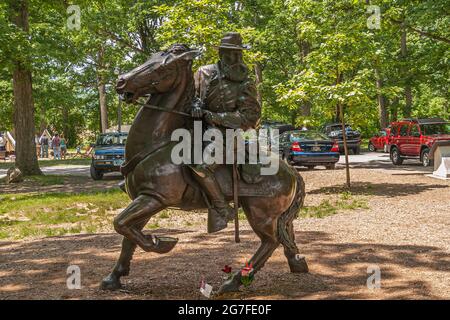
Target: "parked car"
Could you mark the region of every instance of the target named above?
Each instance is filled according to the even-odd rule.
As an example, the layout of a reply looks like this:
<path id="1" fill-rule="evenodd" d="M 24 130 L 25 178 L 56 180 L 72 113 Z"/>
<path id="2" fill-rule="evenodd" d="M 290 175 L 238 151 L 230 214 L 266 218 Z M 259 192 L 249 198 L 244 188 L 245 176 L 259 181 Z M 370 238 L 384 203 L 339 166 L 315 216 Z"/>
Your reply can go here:
<path id="1" fill-rule="evenodd" d="M 347 140 L 347 145 L 348 149 L 353 151 L 353 154 L 360 154 L 361 135 L 359 131 L 351 129 L 351 125 L 345 124 L 345 132 Z M 329 124 L 325 126 L 323 130 L 326 135 L 332 140 L 336 140 L 339 147 L 339 152 L 344 152 L 344 144 L 342 130 L 342 125 L 339 123 L 332 123 L 334 124 Z"/>
<path id="2" fill-rule="evenodd" d="M 110 132 L 99 135 L 94 146 L 94 151 L 90 169 L 91 179 L 98 180 L 102 179 L 104 174 L 110 172 L 115 172 L 120 171 L 120 167 L 123 163 L 125 158 L 125 145 L 128 133 L 124 132 Z"/>
<path id="3" fill-rule="evenodd" d="M 389 142 L 390 157 L 394 165 L 401 165 L 404 159 L 417 159 L 421 161 L 424 166 L 432 165 L 429 156 L 429 152 L 435 141 L 450 140 L 450 122 L 444 120 L 439 118 L 433 118 L 431 119 L 407 119 L 392 123 L 391 128 L 392 126 Z"/>
<path id="4" fill-rule="evenodd" d="M 282 122 L 276 121 L 265 120 L 261 122 L 261 129 L 267 129 L 268 141 L 271 149 L 272 144 L 276 141 L 279 141 L 279 136 L 284 132 L 297 129 L 293 126 Z M 274 131 L 274 129 L 278 130 L 276 135 Z"/>
<path id="5" fill-rule="evenodd" d="M 312 170 L 315 166 L 322 165 L 329 169 L 334 169 L 336 164 L 339 160 L 340 154 L 338 145 L 334 140 L 330 139 L 322 133 L 315 131 L 305 131 L 296 130 L 284 132 L 280 136 L 280 147 L 279 149 L 281 157 L 290 163 L 295 165 L 307 167 Z"/>
<path id="6" fill-rule="evenodd" d="M 384 152 L 388 152 L 388 147 L 391 129 L 390 128 L 386 128 L 381 130 L 372 137 L 369 141 L 368 146 L 368 150 L 372 152 L 382 149 Z"/>

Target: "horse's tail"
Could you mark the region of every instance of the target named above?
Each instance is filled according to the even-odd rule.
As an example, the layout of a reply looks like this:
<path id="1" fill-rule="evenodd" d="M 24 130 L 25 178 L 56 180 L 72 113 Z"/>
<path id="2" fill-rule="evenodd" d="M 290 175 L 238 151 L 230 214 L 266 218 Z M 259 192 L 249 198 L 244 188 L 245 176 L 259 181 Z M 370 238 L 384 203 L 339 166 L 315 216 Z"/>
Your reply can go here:
<path id="1" fill-rule="evenodd" d="M 285 247 L 295 250 L 296 246 L 294 238 L 292 232 L 292 224 L 293 220 L 297 217 L 300 209 L 303 205 L 305 197 L 305 184 L 302 177 L 297 171 L 298 170 L 293 169 L 295 175 L 296 181 L 296 189 L 293 201 L 288 209 L 280 215 L 277 221 L 277 233 L 278 241 Z"/>

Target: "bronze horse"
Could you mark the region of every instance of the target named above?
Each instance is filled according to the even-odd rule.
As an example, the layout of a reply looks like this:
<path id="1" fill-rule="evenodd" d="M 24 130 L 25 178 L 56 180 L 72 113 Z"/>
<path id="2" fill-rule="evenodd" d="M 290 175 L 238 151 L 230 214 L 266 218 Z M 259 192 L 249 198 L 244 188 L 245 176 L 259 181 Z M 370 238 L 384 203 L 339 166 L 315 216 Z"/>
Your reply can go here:
<path id="1" fill-rule="evenodd" d="M 193 187 L 188 178 L 184 165 L 177 165 L 171 162 L 171 149 L 177 142 L 170 142 L 171 134 L 175 129 L 185 127 L 187 122 L 193 120 L 178 113 L 188 110 L 194 95 L 194 81 L 192 69 L 192 61 L 199 51 L 187 49 L 168 50 L 156 53 L 144 64 L 119 77 L 116 89 L 128 103 L 134 102 L 140 97 L 150 94 L 147 104 L 173 111 L 169 112 L 142 107 L 137 114 L 130 129 L 126 145 L 126 161 L 140 160 L 125 178 L 126 191 L 133 202 L 114 219 L 115 230 L 123 236 L 121 254 L 111 273 L 102 280 L 101 289 L 115 290 L 121 287 L 120 278 L 129 274 L 130 264 L 136 246 L 141 247 L 144 251 L 162 253 L 170 251 L 176 243 L 173 238 L 145 235 L 142 230 L 151 217 L 167 207 L 177 207 L 183 209 L 206 209 L 207 205 L 201 195 L 191 192 Z M 308 268 L 305 259 L 300 256 L 294 239 L 293 221 L 303 203 L 305 195 L 304 182 L 298 172 L 284 161 L 280 161 L 278 174 L 262 176 L 262 183 L 271 193 L 271 197 L 240 194 L 240 202 L 251 227 L 261 240 L 260 246 L 249 262 L 253 264 L 254 272 L 262 268 L 279 244 L 283 245 L 291 272 L 307 272 Z M 241 284 L 241 273 L 237 272 L 219 288 L 219 293 L 237 291 Z M 221 186 L 231 190 L 231 169 L 225 165 L 216 174 Z M 247 185 L 242 180 L 238 186 L 251 190 L 259 185 Z M 147 150 L 144 157 L 141 150 Z"/>

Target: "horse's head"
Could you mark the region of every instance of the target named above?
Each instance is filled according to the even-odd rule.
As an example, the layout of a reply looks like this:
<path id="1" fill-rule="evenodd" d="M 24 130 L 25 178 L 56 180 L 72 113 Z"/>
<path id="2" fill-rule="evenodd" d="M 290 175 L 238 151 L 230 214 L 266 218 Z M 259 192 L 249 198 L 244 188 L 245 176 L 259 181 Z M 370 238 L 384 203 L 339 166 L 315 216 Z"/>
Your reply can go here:
<path id="1" fill-rule="evenodd" d="M 116 90 L 118 94 L 122 95 L 124 100 L 129 103 L 135 101 L 140 97 L 147 94 L 155 94 L 168 92 L 173 89 L 176 84 L 176 80 L 180 75 L 181 72 L 191 71 L 192 60 L 200 53 L 198 50 L 190 50 L 187 46 L 177 44 L 172 46 L 167 50 L 153 54 L 149 60 L 140 66 L 124 74 L 120 75 L 116 86 Z"/>

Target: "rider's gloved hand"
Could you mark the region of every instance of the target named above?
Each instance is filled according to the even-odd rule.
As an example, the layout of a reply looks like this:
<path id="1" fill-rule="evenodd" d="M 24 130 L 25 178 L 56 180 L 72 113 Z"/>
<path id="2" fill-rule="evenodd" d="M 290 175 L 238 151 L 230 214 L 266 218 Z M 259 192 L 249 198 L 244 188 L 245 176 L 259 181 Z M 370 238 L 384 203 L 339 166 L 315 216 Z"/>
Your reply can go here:
<path id="1" fill-rule="evenodd" d="M 197 99 L 193 102 L 191 112 L 191 116 L 194 118 L 202 118 L 204 112 L 202 108 L 202 104 L 200 100 Z"/>

